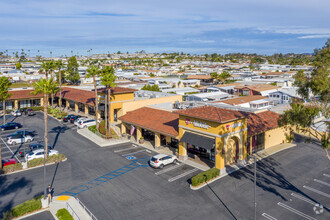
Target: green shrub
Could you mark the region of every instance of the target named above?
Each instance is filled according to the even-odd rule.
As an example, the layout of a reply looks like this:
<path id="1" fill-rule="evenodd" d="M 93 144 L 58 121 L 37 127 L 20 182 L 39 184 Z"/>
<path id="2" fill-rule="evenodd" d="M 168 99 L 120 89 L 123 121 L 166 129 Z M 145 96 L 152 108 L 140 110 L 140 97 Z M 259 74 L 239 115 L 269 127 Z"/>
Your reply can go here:
<path id="1" fill-rule="evenodd" d="M 104 135 L 106 135 L 105 121 L 104 120 L 100 122 L 99 125 L 99 132 Z"/>
<path id="2" fill-rule="evenodd" d="M 61 161 L 65 159 L 65 156 L 62 154 L 56 154 L 58 155 L 53 155 L 49 156 L 46 160 L 46 164 L 49 163 L 57 162 Z M 38 166 L 43 164 L 43 158 L 39 158 L 35 159 L 28 161 L 28 167 L 33 167 Z"/>
<path id="3" fill-rule="evenodd" d="M 73 220 L 73 218 L 71 214 L 64 208 L 63 209 L 59 209 L 56 214 L 56 216 L 57 216 L 59 220 Z"/>
<path id="4" fill-rule="evenodd" d="M 21 163 L 16 163 L 18 164 L 14 164 L 3 167 L 3 169 L 4 173 L 8 173 L 23 169 L 23 167 Z"/>
<path id="5" fill-rule="evenodd" d="M 193 186 L 197 186 L 214 178 L 220 175 L 220 170 L 216 168 L 212 168 L 208 170 L 198 174 L 195 176 L 191 178 L 192 187 Z"/>
<path id="6" fill-rule="evenodd" d="M 34 111 L 39 111 L 43 110 L 43 107 L 41 106 L 39 107 L 32 107 L 30 108 Z"/>
<path id="7" fill-rule="evenodd" d="M 41 209 L 42 205 L 41 204 L 41 198 L 44 196 L 39 196 L 37 197 L 36 197 L 23 203 L 16 206 L 12 209 L 8 211 L 3 214 L 3 219 L 7 220 L 8 219 L 12 219 L 12 218 L 21 216 L 25 214 L 30 213 L 37 210 Z"/>

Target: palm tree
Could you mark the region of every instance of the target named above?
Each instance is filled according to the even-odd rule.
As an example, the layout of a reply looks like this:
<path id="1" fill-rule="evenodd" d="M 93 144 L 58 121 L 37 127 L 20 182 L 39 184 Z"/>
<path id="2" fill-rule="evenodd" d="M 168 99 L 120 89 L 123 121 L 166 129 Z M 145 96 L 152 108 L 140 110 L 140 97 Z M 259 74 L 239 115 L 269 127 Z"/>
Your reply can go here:
<path id="1" fill-rule="evenodd" d="M 44 134 L 45 143 L 44 148 L 45 156 L 47 159 L 48 155 L 48 129 L 47 131 L 48 125 L 47 111 L 48 107 L 48 100 L 49 94 L 53 94 L 51 93 L 56 89 L 57 85 L 55 82 L 54 83 L 52 78 L 50 79 L 41 79 L 41 80 L 36 82 L 33 84 L 34 90 L 33 92 L 30 92 L 35 95 L 38 94 L 43 94 L 43 97 L 44 101 L 43 103 L 44 109 Z"/>
<path id="2" fill-rule="evenodd" d="M 106 133 L 107 137 L 110 133 L 111 112 L 111 106 L 110 102 L 111 92 L 111 88 L 115 87 L 116 85 L 115 81 L 116 79 L 114 67 L 104 66 L 101 72 L 102 76 L 101 81 L 102 85 L 106 86 L 107 98 L 106 97 L 105 112 L 105 122 L 107 131 Z M 108 115 L 107 105 L 109 105 L 110 114 Z"/>
<path id="3" fill-rule="evenodd" d="M 61 72 L 64 65 L 62 61 L 63 60 L 60 60 L 56 61 L 55 65 L 59 72 L 58 71 L 59 75 L 59 88 L 60 94 L 59 93 L 60 98 L 59 96 L 60 113 L 62 113 L 62 89 L 61 91 L 62 81 Z"/>
<path id="4" fill-rule="evenodd" d="M 98 131 L 99 127 L 97 115 L 98 111 L 98 95 L 97 90 L 96 79 L 94 78 L 100 74 L 100 70 L 98 66 L 92 65 L 87 69 L 86 79 L 87 78 L 93 77 L 93 81 L 95 93 L 95 114 L 96 128 Z"/>
<path id="5" fill-rule="evenodd" d="M 7 77 L 0 77 L 0 101 L 3 101 L 3 124 L 5 124 L 6 106 L 5 104 L 6 100 L 13 94 L 8 93 L 8 90 L 11 84 Z M 0 148 L 0 161 L 2 161 L 1 158 L 1 145 Z M 0 168 L 2 168 L 2 162 L 0 165 Z"/>

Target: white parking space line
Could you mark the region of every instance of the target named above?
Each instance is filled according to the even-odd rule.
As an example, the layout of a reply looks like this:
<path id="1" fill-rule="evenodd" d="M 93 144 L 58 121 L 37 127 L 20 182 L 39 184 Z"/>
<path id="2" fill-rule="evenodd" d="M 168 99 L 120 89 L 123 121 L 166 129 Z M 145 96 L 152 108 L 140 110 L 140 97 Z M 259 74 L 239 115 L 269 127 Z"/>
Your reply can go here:
<path id="1" fill-rule="evenodd" d="M 277 219 L 265 213 L 263 213 L 262 216 L 270 220 L 277 220 Z"/>
<path id="2" fill-rule="evenodd" d="M 303 187 L 318 194 L 322 195 L 326 197 L 330 198 L 330 195 L 321 191 L 315 189 L 308 186 L 306 186 L 304 185 Z"/>
<path id="3" fill-rule="evenodd" d="M 11 151 L 12 155 L 14 155 L 14 152 L 10 149 L 5 141 L 1 138 L 1 139 L 10 151 Z M 15 157 L 17 160 L 17 161 L 21 163 L 21 161 L 17 158 L 16 154 Z"/>
<path id="4" fill-rule="evenodd" d="M 169 180 L 167 181 L 172 182 L 183 177 L 192 173 L 196 171 L 198 171 L 198 169 L 196 168 L 192 170 L 190 170 L 179 175 L 169 179 Z"/>
<path id="5" fill-rule="evenodd" d="M 316 179 L 314 179 L 314 181 L 319 183 L 330 187 L 330 184 L 320 180 Z"/>
<path id="6" fill-rule="evenodd" d="M 157 175 L 162 174 L 175 169 L 178 168 L 183 165 L 183 163 L 179 163 L 181 164 L 178 164 L 174 166 L 164 169 L 155 173 Z"/>
<path id="7" fill-rule="evenodd" d="M 322 174 L 325 176 L 330 178 L 330 175 L 326 174 Z"/>
<path id="8" fill-rule="evenodd" d="M 125 151 L 129 150 L 134 149 L 137 147 L 135 146 L 127 148 L 124 149 L 116 150 L 114 152 L 116 153 Z"/>
<path id="9" fill-rule="evenodd" d="M 316 220 L 316 219 L 301 212 L 291 207 L 280 202 L 277 203 L 277 204 L 282 207 L 298 215 L 300 215 L 300 216 L 310 220 Z"/>
<path id="10" fill-rule="evenodd" d="M 123 157 L 136 154 L 141 152 L 145 152 L 147 150 L 144 149 L 142 150 L 141 150 L 131 153 L 122 155 Z"/>
<path id="11" fill-rule="evenodd" d="M 316 203 L 311 200 L 310 200 L 307 198 L 303 196 L 293 193 L 291 193 L 292 196 L 299 199 L 311 204 L 315 206 L 317 203 Z"/>

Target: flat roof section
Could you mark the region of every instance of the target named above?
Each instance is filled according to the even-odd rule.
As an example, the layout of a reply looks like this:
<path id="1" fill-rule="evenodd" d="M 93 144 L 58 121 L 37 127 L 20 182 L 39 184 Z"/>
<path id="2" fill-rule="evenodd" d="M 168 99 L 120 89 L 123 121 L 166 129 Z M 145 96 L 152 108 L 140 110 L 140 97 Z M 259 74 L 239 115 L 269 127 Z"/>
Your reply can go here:
<path id="1" fill-rule="evenodd" d="M 123 116 L 119 117 L 119 121 L 120 120 L 126 123 L 135 125 L 148 130 L 154 131 L 174 137 L 176 137 L 180 134 L 178 133 L 179 115 L 168 111 L 161 110 L 145 107 L 139 109 L 129 112 Z"/>

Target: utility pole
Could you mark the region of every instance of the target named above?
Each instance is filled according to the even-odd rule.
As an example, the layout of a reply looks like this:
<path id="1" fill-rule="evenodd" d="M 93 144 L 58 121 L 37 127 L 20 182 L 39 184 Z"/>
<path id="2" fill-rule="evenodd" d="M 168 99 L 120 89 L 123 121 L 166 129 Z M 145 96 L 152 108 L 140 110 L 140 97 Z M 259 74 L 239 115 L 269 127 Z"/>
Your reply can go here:
<path id="1" fill-rule="evenodd" d="M 253 157 L 254 155 L 254 218 L 255 220 L 257 219 L 256 214 L 256 205 L 257 207 L 256 202 L 256 180 L 257 182 L 256 175 L 256 157 L 254 153 Z"/>

